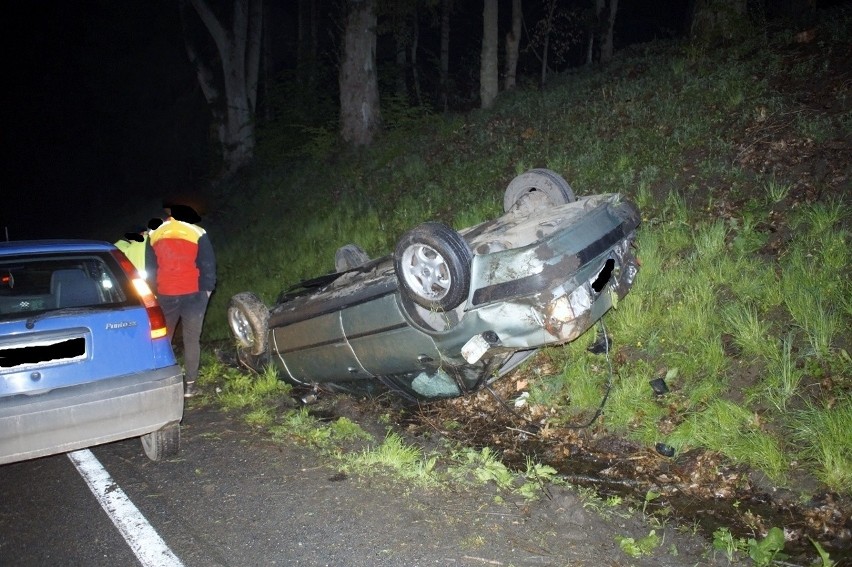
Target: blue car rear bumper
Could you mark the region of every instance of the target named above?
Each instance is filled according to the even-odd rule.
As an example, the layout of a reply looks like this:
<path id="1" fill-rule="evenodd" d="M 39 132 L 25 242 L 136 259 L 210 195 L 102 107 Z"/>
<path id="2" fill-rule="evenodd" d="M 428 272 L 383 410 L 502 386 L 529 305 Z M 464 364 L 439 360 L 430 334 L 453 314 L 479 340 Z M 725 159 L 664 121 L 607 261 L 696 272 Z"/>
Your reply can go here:
<path id="1" fill-rule="evenodd" d="M 65 388 L 60 388 L 36 395 L 16 395 L 0 399 L 0 464 L 9 463 L 83 448 L 95 445 L 143 435 L 181 421 L 183 412 L 183 374 L 178 364 L 163 368 Z"/>

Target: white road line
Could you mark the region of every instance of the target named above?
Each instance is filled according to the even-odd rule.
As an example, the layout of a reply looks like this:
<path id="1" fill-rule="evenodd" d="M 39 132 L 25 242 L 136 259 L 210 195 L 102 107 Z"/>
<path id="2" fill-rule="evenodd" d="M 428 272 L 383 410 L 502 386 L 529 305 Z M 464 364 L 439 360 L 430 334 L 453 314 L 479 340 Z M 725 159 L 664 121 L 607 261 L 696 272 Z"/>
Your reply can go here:
<path id="1" fill-rule="evenodd" d="M 84 449 L 68 453 L 68 456 L 86 482 L 92 492 L 144 567 L 183 567 L 183 564 L 168 547 L 156 531 L 115 482 L 89 449 Z"/>

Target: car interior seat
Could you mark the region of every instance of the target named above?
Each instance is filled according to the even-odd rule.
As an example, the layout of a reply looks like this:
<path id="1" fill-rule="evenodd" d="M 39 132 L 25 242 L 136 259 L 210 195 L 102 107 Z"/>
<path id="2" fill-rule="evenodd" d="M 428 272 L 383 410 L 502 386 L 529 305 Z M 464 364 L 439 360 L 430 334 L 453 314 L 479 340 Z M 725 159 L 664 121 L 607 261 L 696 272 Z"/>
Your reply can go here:
<path id="1" fill-rule="evenodd" d="M 101 300 L 97 282 L 86 275 L 82 269 L 62 269 L 54 272 L 51 277 L 51 292 L 55 298 L 57 308 L 70 307 L 76 307 L 99 304 Z"/>

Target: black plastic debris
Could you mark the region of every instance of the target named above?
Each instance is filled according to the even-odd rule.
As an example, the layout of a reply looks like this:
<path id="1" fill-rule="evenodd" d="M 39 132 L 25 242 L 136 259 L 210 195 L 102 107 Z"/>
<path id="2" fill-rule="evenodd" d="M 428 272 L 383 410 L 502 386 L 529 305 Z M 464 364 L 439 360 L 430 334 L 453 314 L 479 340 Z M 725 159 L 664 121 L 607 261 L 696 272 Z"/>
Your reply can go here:
<path id="1" fill-rule="evenodd" d="M 662 443 L 656 443 L 655 448 L 658 453 L 663 456 L 667 457 L 671 457 L 675 455 L 675 450 L 672 446 Z"/>
<path id="2" fill-rule="evenodd" d="M 586 349 L 593 354 L 602 354 L 607 352 L 611 349 L 612 343 L 612 338 L 604 333 L 599 331 L 598 332 L 595 341 Z"/>
<path id="3" fill-rule="evenodd" d="M 669 389 L 664 378 L 658 377 L 659 378 L 651 379 L 649 383 L 652 388 L 655 395 L 658 396 L 662 396 L 669 392 Z"/>

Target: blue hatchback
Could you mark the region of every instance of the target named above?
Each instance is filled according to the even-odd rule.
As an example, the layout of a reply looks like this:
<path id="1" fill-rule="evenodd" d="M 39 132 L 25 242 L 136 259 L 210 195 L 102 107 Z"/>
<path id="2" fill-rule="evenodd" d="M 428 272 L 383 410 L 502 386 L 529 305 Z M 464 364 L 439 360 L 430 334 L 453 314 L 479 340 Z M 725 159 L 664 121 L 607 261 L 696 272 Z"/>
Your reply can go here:
<path id="1" fill-rule="evenodd" d="M 147 456 L 156 461 L 177 454 L 180 443 L 180 423 L 183 412 L 183 376 L 168 340 L 164 316 L 150 289 L 126 257 L 110 243 L 74 240 L 0 242 L 0 464 L 14 462 L 138 436 Z"/>

